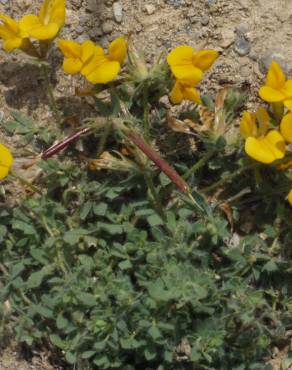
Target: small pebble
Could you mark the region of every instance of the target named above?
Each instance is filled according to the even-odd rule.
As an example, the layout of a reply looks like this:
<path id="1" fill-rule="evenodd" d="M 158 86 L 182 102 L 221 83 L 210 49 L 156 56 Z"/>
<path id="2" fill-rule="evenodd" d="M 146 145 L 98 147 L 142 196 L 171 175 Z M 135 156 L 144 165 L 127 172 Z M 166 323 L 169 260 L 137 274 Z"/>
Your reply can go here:
<path id="1" fill-rule="evenodd" d="M 251 46 L 249 42 L 243 37 L 238 37 L 235 41 L 234 46 L 234 50 L 239 56 L 243 56 L 248 55 L 251 49 Z"/>
<path id="2" fill-rule="evenodd" d="M 121 23 L 123 18 L 123 10 L 122 6 L 120 2 L 115 2 L 113 5 L 113 12 L 114 18 L 117 23 Z"/>
<path id="3" fill-rule="evenodd" d="M 97 12 L 98 10 L 97 0 L 87 0 L 87 4 L 86 9 L 90 12 Z"/>
<path id="4" fill-rule="evenodd" d="M 226 29 L 221 32 L 222 39 L 219 45 L 223 48 L 225 49 L 229 47 L 234 41 L 234 33 L 233 29 Z"/>
<path id="5" fill-rule="evenodd" d="M 209 17 L 207 15 L 203 15 L 205 16 L 202 16 L 201 21 L 200 19 L 202 26 L 207 26 L 209 23 Z"/>
<path id="6" fill-rule="evenodd" d="M 155 10 L 156 10 L 154 5 L 150 4 L 146 4 L 145 7 L 145 9 L 148 15 L 150 15 L 154 14 Z"/>
<path id="7" fill-rule="evenodd" d="M 113 28 L 113 26 L 112 22 L 107 21 L 103 23 L 102 26 L 102 30 L 104 34 L 108 34 L 112 32 Z"/>

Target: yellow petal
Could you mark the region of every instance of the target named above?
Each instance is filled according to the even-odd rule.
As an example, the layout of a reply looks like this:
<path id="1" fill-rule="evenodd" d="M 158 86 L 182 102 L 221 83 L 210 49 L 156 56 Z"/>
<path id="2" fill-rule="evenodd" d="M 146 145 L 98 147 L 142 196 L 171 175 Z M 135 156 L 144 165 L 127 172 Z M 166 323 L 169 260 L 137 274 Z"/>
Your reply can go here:
<path id="1" fill-rule="evenodd" d="M 0 180 L 4 179 L 6 176 L 7 178 L 7 176 L 9 172 L 9 168 L 4 166 L 1 166 L 0 164 Z"/>
<path id="2" fill-rule="evenodd" d="M 181 86 L 178 82 L 175 82 L 175 84 L 170 94 L 170 101 L 174 104 L 180 104 L 182 102 L 183 98 L 183 94 Z"/>
<path id="3" fill-rule="evenodd" d="M 81 71 L 81 74 L 85 76 L 86 76 L 92 73 L 109 61 L 105 55 L 103 49 L 100 47 L 96 46 L 95 49 L 94 55 L 85 63 Z"/>
<path id="4" fill-rule="evenodd" d="M 13 50 L 21 47 L 23 42 L 23 39 L 21 38 L 10 38 L 12 39 L 8 39 L 3 43 L 3 47 L 5 51 L 9 52 Z"/>
<path id="5" fill-rule="evenodd" d="M 292 113 L 287 113 L 283 118 L 280 125 L 280 131 L 285 140 L 289 143 L 292 143 Z"/>
<path id="6" fill-rule="evenodd" d="M 50 15 L 50 22 L 52 23 L 56 23 L 59 27 L 59 29 L 62 28 L 65 22 L 66 4 L 66 0 L 54 0 L 53 2 L 52 9 Z"/>
<path id="7" fill-rule="evenodd" d="M 291 189 L 288 194 L 288 200 L 291 206 L 292 204 L 292 189 Z"/>
<path id="8" fill-rule="evenodd" d="M 54 23 L 50 23 L 46 25 L 43 24 L 37 16 L 33 15 L 26 15 L 20 20 L 19 24 L 22 34 L 26 36 L 27 35 L 39 40 L 46 40 L 53 39 L 57 34 L 59 30 L 59 28 L 58 24 Z"/>
<path id="9" fill-rule="evenodd" d="M 193 62 L 194 66 L 195 66 L 203 71 L 205 71 L 209 69 L 216 60 L 218 58 L 219 54 L 217 51 L 213 50 L 203 50 L 193 54 Z"/>
<path id="10" fill-rule="evenodd" d="M 171 51 L 167 57 L 167 61 L 170 66 L 185 65 L 192 65 L 192 58 L 195 51 L 192 47 L 186 45 L 182 45 L 177 47 Z"/>
<path id="11" fill-rule="evenodd" d="M 97 68 L 97 69 L 90 73 L 86 75 L 85 76 L 88 81 L 94 84 L 105 84 L 115 79 L 118 74 L 120 70 L 120 66 L 119 62 L 106 60 L 107 61 Z"/>
<path id="12" fill-rule="evenodd" d="M 39 17 L 40 21 L 45 25 L 50 24 L 48 23 L 53 23 L 57 24 L 59 29 L 64 25 L 65 21 L 65 5 L 66 1 L 64 0 L 44 0 L 44 1 L 40 10 Z"/>
<path id="13" fill-rule="evenodd" d="M 260 97 L 265 101 L 270 102 L 279 102 L 283 101 L 286 97 L 286 95 L 282 92 L 271 87 L 267 86 L 264 86 L 260 88 L 259 93 Z"/>
<path id="14" fill-rule="evenodd" d="M 257 135 L 256 117 L 254 113 L 244 112 L 242 118 L 240 122 L 240 134 L 245 138 L 252 137 L 256 137 Z"/>
<path id="15" fill-rule="evenodd" d="M 188 66 L 172 66 L 171 68 L 174 75 L 178 80 L 182 80 L 186 84 L 192 85 L 195 86 L 201 81 L 203 77 L 203 73 L 200 69 L 195 67 L 192 65 Z"/>
<path id="16" fill-rule="evenodd" d="M 287 97 L 291 97 L 292 99 L 292 80 L 287 80 L 285 83 L 285 90 Z"/>
<path id="17" fill-rule="evenodd" d="M 259 107 L 256 112 L 256 118 L 259 124 L 259 128 L 258 133 L 259 136 L 264 135 L 265 135 L 269 128 L 270 124 L 270 117 L 267 111 L 264 107 Z"/>
<path id="18" fill-rule="evenodd" d="M 248 155 L 252 158 L 262 163 L 268 164 L 274 162 L 275 160 L 283 158 L 285 154 L 285 142 L 283 138 L 279 132 L 275 130 L 271 130 L 265 137 L 259 139 L 252 137 L 248 137 L 245 144 L 245 150 Z"/>
<path id="19" fill-rule="evenodd" d="M 77 73 L 80 72 L 83 66 L 83 64 L 81 60 L 77 58 L 76 59 L 72 58 L 65 58 L 63 62 L 63 68 L 65 72 L 72 75 Z"/>
<path id="20" fill-rule="evenodd" d="M 291 112 L 292 110 L 292 98 L 288 99 L 286 99 L 284 100 L 284 104 Z"/>
<path id="21" fill-rule="evenodd" d="M 272 61 L 271 65 L 270 65 L 268 73 L 266 79 L 266 85 L 274 89 L 278 90 L 284 87 L 286 78 L 280 66 L 276 61 Z"/>
<path id="22" fill-rule="evenodd" d="M 1 27 L 4 27 L 14 34 L 18 34 L 19 30 L 19 27 L 17 22 L 10 17 L 4 14 L 0 14 L 0 20 L 5 24 Z"/>
<path id="23" fill-rule="evenodd" d="M 95 45 L 95 43 L 90 40 L 87 40 L 82 44 L 81 49 L 81 58 L 83 62 L 84 63 L 88 62 L 93 56 L 98 54 L 102 56 L 104 55 L 103 49 Z"/>
<path id="24" fill-rule="evenodd" d="M 124 37 L 120 37 L 113 41 L 109 46 L 109 58 L 113 61 L 117 61 L 121 64 L 123 64 L 125 60 L 127 53 L 127 43 Z"/>
<path id="25" fill-rule="evenodd" d="M 7 176 L 11 166 L 13 163 L 13 157 L 11 153 L 7 147 L 2 144 L 0 144 L 0 180 L 4 179 Z"/>
<path id="26" fill-rule="evenodd" d="M 58 42 L 58 46 L 66 58 L 81 58 L 82 50 L 82 48 L 80 44 L 76 42 L 68 40 L 60 39 Z"/>
<path id="27" fill-rule="evenodd" d="M 191 87 L 184 87 L 183 90 L 183 95 L 185 100 L 188 100 L 194 102 L 198 104 L 201 104 L 200 94 L 199 93 L 195 88 Z"/>

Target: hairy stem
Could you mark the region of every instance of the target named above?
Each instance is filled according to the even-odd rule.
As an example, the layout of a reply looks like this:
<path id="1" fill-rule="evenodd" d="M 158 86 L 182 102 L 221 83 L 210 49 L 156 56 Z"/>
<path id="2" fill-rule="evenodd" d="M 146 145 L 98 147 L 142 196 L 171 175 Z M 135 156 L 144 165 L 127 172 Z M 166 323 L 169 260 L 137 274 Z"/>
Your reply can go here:
<path id="1" fill-rule="evenodd" d="M 49 101 L 49 105 L 52 112 L 57 123 L 60 125 L 61 123 L 62 122 L 60 113 L 57 107 L 56 101 L 53 93 L 53 89 L 52 85 L 50 81 L 49 74 L 49 69 L 47 65 L 48 64 L 42 63 L 41 66 L 47 89 Z"/>

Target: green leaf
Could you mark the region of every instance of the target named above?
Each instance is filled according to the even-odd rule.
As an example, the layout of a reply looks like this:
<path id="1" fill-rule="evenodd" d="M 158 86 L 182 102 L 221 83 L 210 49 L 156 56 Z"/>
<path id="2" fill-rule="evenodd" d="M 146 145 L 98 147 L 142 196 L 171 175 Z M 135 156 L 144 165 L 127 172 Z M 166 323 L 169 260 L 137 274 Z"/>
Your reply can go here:
<path id="1" fill-rule="evenodd" d="M 44 266 L 42 269 L 36 272 L 32 273 L 27 281 L 27 288 L 30 289 L 35 288 L 40 286 L 42 282 L 45 277 L 51 274 L 54 269 L 52 266 Z"/>
<path id="2" fill-rule="evenodd" d="M 82 353 L 81 358 L 84 359 L 88 359 L 94 356 L 95 354 L 96 356 L 96 351 L 86 351 Z"/>
<path id="3" fill-rule="evenodd" d="M 91 307 L 95 306 L 97 302 L 96 303 L 96 299 L 94 295 L 84 292 L 77 294 L 77 297 L 81 303 L 82 302 L 85 306 Z"/>
<path id="4" fill-rule="evenodd" d="M 36 233 L 36 231 L 34 227 L 33 227 L 29 224 L 22 221 L 16 220 L 18 221 L 14 221 L 12 225 L 15 230 L 17 230 L 24 231 L 22 232 L 26 235 L 35 235 Z"/>
<path id="5" fill-rule="evenodd" d="M 66 349 L 66 342 L 62 340 L 59 336 L 55 334 L 51 334 L 50 337 L 51 342 L 57 347 L 61 349 Z"/>
<path id="6" fill-rule="evenodd" d="M 125 260 L 125 261 L 120 262 L 118 265 L 121 270 L 125 270 L 130 269 L 133 267 L 130 261 L 129 260 Z"/>
<path id="7" fill-rule="evenodd" d="M 144 355 L 147 361 L 150 361 L 156 358 L 156 350 L 152 349 L 153 350 L 147 349 L 144 350 Z"/>
<path id="8" fill-rule="evenodd" d="M 98 225 L 99 228 L 106 231 L 110 234 L 113 235 L 122 234 L 124 231 L 123 227 L 121 225 L 117 225 L 108 223 L 99 222 Z"/>
<path id="9" fill-rule="evenodd" d="M 64 316 L 60 313 L 57 318 L 56 322 L 57 328 L 61 330 L 66 328 L 68 326 L 69 322 Z"/>
<path id="10" fill-rule="evenodd" d="M 94 204 L 93 207 L 93 211 L 95 215 L 101 216 L 105 216 L 108 208 L 108 205 L 106 203 L 100 202 L 102 203 Z"/>
<path id="11" fill-rule="evenodd" d="M 69 352 L 71 351 L 67 352 L 66 351 L 65 357 L 68 363 L 71 364 L 75 364 L 77 359 L 77 354 L 73 352 Z"/>
<path id="12" fill-rule="evenodd" d="M 89 234 L 88 230 L 80 229 L 75 229 L 73 230 L 67 231 L 64 235 L 64 239 L 69 245 L 73 246 L 77 244 L 82 237 L 82 236 L 87 235 Z"/>
<path id="13" fill-rule="evenodd" d="M 53 318 L 54 314 L 53 316 L 53 311 L 50 309 L 46 307 L 39 305 L 35 305 L 34 308 L 37 313 L 46 318 Z"/>
<path id="14" fill-rule="evenodd" d="M 155 340 L 161 337 L 161 335 L 160 330 L 156 327 L 158 326 L 153 326 L 148 330 L 150 331 L 148 331 L 151 337 Z"/>
<path id="15" fill-rule="evenodd" d="M 81 220 L 85 220 L 90 212 L 92 208 L 92 202 L 86 202 L 83 206 L 81 212 L 80 211 L 80 216 Z"/>
<path id="16" fill-rule="evenodd" d="M 270 272 L 274 272 L 278 270 L 278 267 L 276 263 L 272 260 L 271 260 L 264 265 L 262 270 L 265 271 Z"/>
<path id="17" fill-rule="evenodd" d="M 147 220 L 149 224 L 151 227 L 155 226 L 159 226 L 164 224 L 163 220 L 156 214 L 154 214 L 152 215 L 148 217 L 147 216 Z"/>

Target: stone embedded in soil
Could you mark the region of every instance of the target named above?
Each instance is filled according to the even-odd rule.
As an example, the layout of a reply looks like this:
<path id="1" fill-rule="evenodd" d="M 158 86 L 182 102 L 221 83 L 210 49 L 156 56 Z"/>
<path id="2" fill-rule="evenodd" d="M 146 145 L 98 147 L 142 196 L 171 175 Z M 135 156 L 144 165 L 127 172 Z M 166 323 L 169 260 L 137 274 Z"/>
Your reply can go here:
<path id="1" fill-rule="evenodd" d="M 251 46 L 248 40 L 245 39 L 247 38 L 241 37 L 237 37 L 234 44 L 234 50 L 239 56 L 243 56 L 248 55 L 251 49 Z"/>
<path id="2" fill-rule="evenodd" d="M 247 24 L 241 23 L 243 24 L 239 24 L 235 29 L 235 33 L 236 32 L 238 36 L 243 37 L 249 32 L 249 26 Z"/>
<path id="3" fill-rule="evenodd" d="M 154 5 L 150 4 L 146 4 L 145 7 L 145 9 L 148 15 L 150 15 L 154 14 L 154 13 L 156 9 Z"/>
<path id="4" fill-rule="evenodd" d="M 233 29 L 226 29 L 221 32 L 221 34 L 222 38 L 219 45 L 223 48 L 225 49 L 232 45 L 234 41 L 234 33 Z"/>
<path id="5" fill-rule="evenodd" d="M 284 57 L 279 51 L 275 50 L 268 50 L 259 60 L 259 68 L 261 73 L 266 74 L 272 61 L 276 61 L 281 67 L 283 71 L 287 74 L 288 70 L 288 67 L 286 61 Z"/>
<path id="6" fill-rule="evenodd" d="M 121 23 L 123 18 L 123 11 L 122 4 L 119 2 L 115 2 L 113 5 L 113 12 L 114 18 L 117 23 Z"/>
<path id="7" fill-rule="evenodd" d="M 86 8 L 89 12 L 93 12 L 94 13 L 98 11 L 98 0 L 88 0 L 86 1 L 87 5 L 86 3 Z"/>
<path id="8" fill-rule="evenodd" d="M 209 23 L 209 16 L 205 15 L 202 16 L 200 21 L 202 26 L 207 26 Z"/>
<path id="9" fill-rule="evenodd" d="M 107 21 L 103 23 L 102 26 L 102 30 L 104 34 L 108 34 L 112 32 L 113 30 L 113 26 L 112 22 L 108 21 Z"/>

